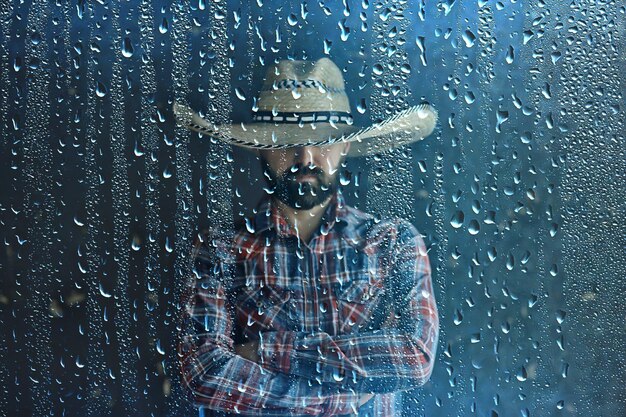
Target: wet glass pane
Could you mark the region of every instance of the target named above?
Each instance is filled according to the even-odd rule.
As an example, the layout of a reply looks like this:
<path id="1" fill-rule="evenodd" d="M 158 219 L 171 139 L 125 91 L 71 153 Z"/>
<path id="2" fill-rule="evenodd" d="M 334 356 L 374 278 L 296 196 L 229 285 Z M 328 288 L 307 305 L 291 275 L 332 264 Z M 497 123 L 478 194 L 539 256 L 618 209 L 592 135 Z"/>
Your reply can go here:
<path id="1" fill-rule="evenodd" d="M 0 230 L 5 249 L 0 252 L 0 405 L 7 415 L 127 416 L 248 415 L 545 416 L 622 415 L 626 412 L 625 367 L 625 163 L 626 8 L 620 1 L 435 0 L 334 2 L 137 1 L 51 2 L 9 1 L 0 8 Z"/>

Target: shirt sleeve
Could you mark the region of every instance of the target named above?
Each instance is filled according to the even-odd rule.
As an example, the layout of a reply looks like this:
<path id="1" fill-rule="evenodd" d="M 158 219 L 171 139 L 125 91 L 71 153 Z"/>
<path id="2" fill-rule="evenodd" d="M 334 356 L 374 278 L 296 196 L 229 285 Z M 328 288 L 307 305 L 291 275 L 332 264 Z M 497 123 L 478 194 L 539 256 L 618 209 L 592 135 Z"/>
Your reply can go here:
<path id="1" fill-rule="evenodd" d="M 393 261 L 385 278 L 385 290 L 391 292 L 393 319 L 377 330 L 333 336 L 326 333 L 270 332 L 264 334 L 259 350 L 263 365 L 274 371 L 297 376 L 313 375 L 322 382 L 334 383 L 359 392 L 385 393 L 406 390 L 423 385 L 429 378 L 432 372 L 438 338 L 438 315 L 432 285 L 430 265 L 423 239 L 412 225 L 406 222 L 400 224 L 392 254 Z"/>
<path id="2" fill-rule="evenodd" d="M 232 307 L 228 295 L 229 278 L 232 272 L 228 263 L 214 261 L 215 256 L 209 255 L 212 251 L 206 241 L 196 245 L 194 257 L 194 275 L 185 292 L 182 302 L 184 309 L 182 316 L 179 353 L 183 382 L 189 389 L 195 403 L 213 410 L 250 415 L 275 416 L 296 415 L 332 415 L 337 410 L 349 412 L 358 404 L 360 396 L 307 376 L 286 375 L 269 370 L 236 354 L 233 345 L 233 326 Z"/>

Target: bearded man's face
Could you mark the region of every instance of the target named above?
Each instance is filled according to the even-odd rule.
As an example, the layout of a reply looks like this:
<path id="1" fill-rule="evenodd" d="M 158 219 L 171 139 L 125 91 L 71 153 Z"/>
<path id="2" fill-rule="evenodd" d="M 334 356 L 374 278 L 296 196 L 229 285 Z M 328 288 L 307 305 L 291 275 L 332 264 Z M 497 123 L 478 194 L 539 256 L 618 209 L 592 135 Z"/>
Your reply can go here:
<path id="1" fill-rule="evenodd" d="M 261 161 L 265 179 L 274 191 L 274 196 L 290 207 L 301 210 L 308 210 L 323 203 L 338 189 L 338 171 L 347 154 L 349 144 L 339 143 L 324 147 L 299 147 L 282 150 L 266 150 L 260 151 Z"/>

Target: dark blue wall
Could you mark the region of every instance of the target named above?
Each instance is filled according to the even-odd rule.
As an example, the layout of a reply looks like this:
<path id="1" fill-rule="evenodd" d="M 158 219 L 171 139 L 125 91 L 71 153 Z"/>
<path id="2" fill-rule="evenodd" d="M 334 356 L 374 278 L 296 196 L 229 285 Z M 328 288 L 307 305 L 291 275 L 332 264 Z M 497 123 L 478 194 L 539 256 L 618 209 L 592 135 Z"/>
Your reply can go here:
<path id="1" fill-rule="evenodd" d="M 403 150 L 349 161 L 348 169 L 362 181 L 346 186 L 349 203 L 382 215 L 400 214 L 410 219 L 424 235 L 429 247 L 441 320 L 441 338 L 434 375 L 406 404 L 405 416 L 530 416 L 623 415 L 626 411 L 624 387 L 624 249 L 625 11 L 618 1 L 577 1 L 562 3 L 507 1 L 311 2 L 285 4 L 281 2 L 76 2 L 54 4 L 35 0 L 8 4 L 0 11 L 1 51 L 0 74 L 1 146 L 0 229 L 5 250 L 0 252 L 0 393 L 0 407 L 9 415 L 190 415 L 191 407 L 180 384 L 175 353 L 177 302 L 188 268 L 189 246 L 195 231 L 209 225 L 230 224 L 249 212 L 261 195 L 258 162 L 247 153 L 225 147 L 176 127 L 170 110 L 174 98 L 223 120 L 247 121 L 267 63 L 287 57 L 313 59 L 329 55 L 344 71 L 357 124 L 366 124 L 426 99 L 439 110 L 440 122 L 434 135 Z M 355 110 L 362 100 L 368 105 L 365 114 Z M 462 226 L 451 224 L 463 213 Z M 236 97 L 237 87 L 247 99 Z"/>

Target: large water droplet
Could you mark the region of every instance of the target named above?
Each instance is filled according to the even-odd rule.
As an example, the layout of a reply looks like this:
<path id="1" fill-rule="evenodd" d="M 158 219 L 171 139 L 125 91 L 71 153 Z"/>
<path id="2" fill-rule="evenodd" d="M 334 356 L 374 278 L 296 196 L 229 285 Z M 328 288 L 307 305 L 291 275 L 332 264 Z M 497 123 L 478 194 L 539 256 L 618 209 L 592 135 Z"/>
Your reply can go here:
<path id="1" fill-rule="evenodd" d="M 475 235 L 479 233 L 480 231 L 480 225 L 478 221 L 474 219 L 472 220 L 471 220 L 468 226 L 468 230 L 471 235 Z"/>
<path id="2" fill-rule="evenodd" d="M 499 111 L 501 110 L 497 111 L 497 120 L 496 127 L 495 129 L 497 133 L 501 133 L 501 125 L 509 119 L 509 112 L 507 111 Z"/>
<path id="3" fill-rule="evenodd" d="M 125 58 L 129 58 L 133 56 L 134 52 L 134 49 L 130 40 L 127 36 L 123 41 L 122 44 L 122 54 Z"/>
<path id="4" fill-rule="evenodd" d="M 238 99 L 244 101 L 246 100 L 246 97 L 242 89 L 238 87 L 235 88 L 235 93 Z"/>
<path id="5" fill-rule="evenodd" d="M 164 17 L 160 25 L 159 26 L 159 31 L 162 35 L 163 34 L 167 33 L 169 28 L 169 24 L 166 18 Z"/>
<path id="6" fill-rule="evenodd" d="M 515 51 L 513 47 L 514 46 L 509 46 L 505 57 L 505 60 L 507 64 L 512 64 L 514 61 L 515 55 Z"/>
<path id="7" fill-rule="evenodd" d="M 464 220 L 464 212 L 459 210 L 455 212 L 450 221 L 450 223 L 454 228 L 458 228 L 462 227 Z"/>
<path id="8" fill-rule="evenodd" d="M 323 46 L 323 50 L 326 55 L 330 54 L 330 52 L 332 45 L 332 41 L 328 40 L 329 39 L 324 39 Z"/>
<path id="9" fill-rule="evenodd" d="M 463 33 L 462 38 L 465 43 L 465 46 L 469 48 L 473 46 L 476 40 L 476 37 L 472 31 L 468 30 L 467 30 Z"/>
<path id="10" fill-rule="evenodd" d="M 106 96 L 107 92 L 107 90 L 105 86 L 100 82 L 98 81 L 96 85 L 96 94 L 98 97 L 102 97 Z"/>
<path id="11" fill-rule="evenodd" d="M 245 221 L 245 225 L 248 232 L 252 234 L 256 233 L 255 232 L 255 229 L 250 219 L 246 217 Z"/>
<path id="12" fill-rule="evenodd" d="M 462 321 L 463 319 L 463 315 L 461 310 L 457 309 L 455 309 L 454 318 L 453 320 L 455 325 L 459 325 Z"/>
<path id="13" fill-rule="evenodd" d="M 440 4 L 444 11 L 444 15 L 446 16 L 449 14 L 456 2 L 456 0 L 443 0 Z"/>
<path id="14" fill-rule="evenodd" d="M 358 105 L 357 103 L 357 110 L 360 114 L 364 114 L 366 112 L 367 108 L 366 102 L 364 98 L 361 98 L 359 101 Z"/>
<path id="15" fill-rule="evenodd" d="M 100 293 L 103 297 L 108 298 L 112 297 L 112 295 L 111 293 L 106 291 L 103 286 L 102 283 L 99 283 L 99 289 Z"/>

